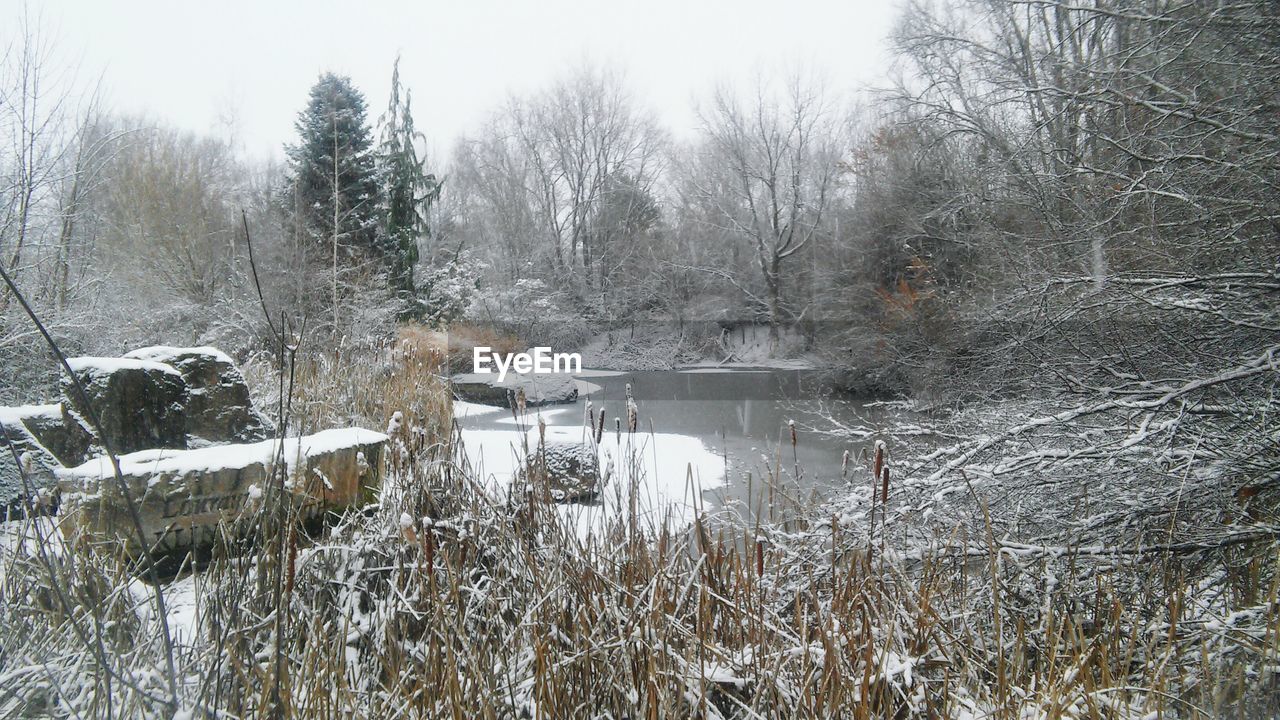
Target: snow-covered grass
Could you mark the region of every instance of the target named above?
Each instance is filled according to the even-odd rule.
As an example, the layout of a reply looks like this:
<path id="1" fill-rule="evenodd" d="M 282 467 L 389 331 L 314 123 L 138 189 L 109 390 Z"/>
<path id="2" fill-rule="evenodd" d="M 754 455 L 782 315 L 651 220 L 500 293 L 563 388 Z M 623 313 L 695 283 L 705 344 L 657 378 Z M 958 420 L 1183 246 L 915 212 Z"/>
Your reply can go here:
<path id="1" fill-rule="evenodd" d="M 408 387 L 425 393 L 427 378 L 404 382 L 335 365 L 306 379 L 368 383 L 335 391 L 352 404 L 332 400 L 312 408 L 344 417 L 403 411 L 392 425 L 387 484 L 381 503 L 308 532 L 280 514 L 269 493 L 252 519 L 257 541 L 247 553 L 215 547 L 209 566 L 162 585 L 175 648 L 171 670 L 158 635 L 154 593 L 114 557 L 62 545 L 50 521 L 9 524 L 0 551 L 0 716 L 168 717 L 174 708 L 190 717 L 831 717 L 1104 718 L 1258 716 L 1274 707 L 1280 663 L 1280 593 L 1277 586 L 1274 504 L 1250 504 L 1231 517 L 1205 512 L 1223 474 L 1187 474 L 1200 485 L 1179 484 L 1135 497 L 1149 506 L 1129 520 L 1099 509 L 1152 477 L 1141 473 L 1125 486 L 1122 476 L 1167 458 L 1188 460 L 1179 442 L 1157 453 L 1161 417 L 1126 425 L 1093 421 L 1066 434 L 1049 434 L 1035 407 L 1023 405 L 956 416 L 939 436 L 956 442 L 927 451 L 889 442 L 889 483 L 852 458 L 847 492 L 829 502 L 811 503 L 778 486 L 779 467 L 759 477 L 744 512 L 709 512 L 684 486 L 691 447 L 655 456 L 661 438 L 607 429 L 601 444 L 630 488 L 646 484 L 680 498 L 680 511 L 648 513 L 625 494 L 586 510 L 548 503 L 537 493 L 495 493 L 493 488 L 523 460 L 505 430 L 506 457 L 484 441 L 482 468 L 467 437 L 451 436 L 448 423 L 415 423 L 408 403 L 449 407 L 448 397 L 370 396 Z M 1135 433 L 1143 451 L 1090 462 L 1090 447 L 1123 447 Z M 1076 518 L 1110 519 L 1115 529 L 1084 536 Z M 1089 498 L 1068 493 L 1070 476 L 1088 478 Z M 318 402 L 324 386 L 297 389 Z M 1231 458 L 1240 448 L 1217 448 L 1215 456 Z M 1239 432 L 1243 447 L 1261 435 Z"/>

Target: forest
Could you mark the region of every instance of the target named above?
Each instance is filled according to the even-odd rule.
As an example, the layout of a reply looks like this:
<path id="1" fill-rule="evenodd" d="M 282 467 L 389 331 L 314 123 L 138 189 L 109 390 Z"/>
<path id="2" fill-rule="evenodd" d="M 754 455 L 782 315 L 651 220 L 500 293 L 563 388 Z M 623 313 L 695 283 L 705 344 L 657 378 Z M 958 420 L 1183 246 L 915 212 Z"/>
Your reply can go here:
<path id="1" fill-rule="evenodd" d="M 673 133 L 615 63 L 581 61 L 531 92 L 514 93 L 440 152 L 414 117 L 414 95 L 393 64 L 390 97 L 369 97 L 337 68 L 319 75 L 296 111 L 295 136 L 274 159 L 250 156 L 231 135 L 193 133 L 149 117 L 111 112 L 90 71 L 70 72 L 58 36 L 33 13 L 9 20 L 0 61 L 0 410 L 0 717 L 1164 718 L 1271 717 L 1280 697 L 1280 5 L 1264 0 L 916 0 L 902 3 L 887 43 L 894 61 L 875 88 L 837 87 L 815 66 L 747 69 L 693 100 L 697 131 Z M 145 390 L 146 420 L 93 405 L 108 372 L 135 367 L 195 382 L 176 347 L 199 350 L 246 391 L 232 437 L 215 441 L 190 418 L 171 444 L 129 444 L 130 433 L 182 403 Z M 166 557 L 142 535 L 149 494 L 198 466 L 214 472 L 258 451 L 261 475 L 219 520 L 202 552 Z M 736 370 L 803 373 L 802 409 L 782 404 L 731 454 L 725 429 L 682 430 L 705 407 L 664 403 L 654 386 L 693 368 L 717 409 L 752 383 L 713 379 Z M 561 411 L 533 383 L 490 403 L 460 390 L 475 346 L 581 352 L 587 369 Z M 360 478 L 381 478 L 371 497 L 317 515 L 297 488 L 313 472 L 332 490 L 340 473 L 286 457 L 330 429 L 332 448 L 351 447 Z M 571 438 L 588 452 L 591 487 L 549 485 L 552 448 Z M 107 543 L 76 535 L 76 513 L 112 497 L 123 504 Z M 74 424 L 70 449 L 43 439 L 37 423 Z"/>

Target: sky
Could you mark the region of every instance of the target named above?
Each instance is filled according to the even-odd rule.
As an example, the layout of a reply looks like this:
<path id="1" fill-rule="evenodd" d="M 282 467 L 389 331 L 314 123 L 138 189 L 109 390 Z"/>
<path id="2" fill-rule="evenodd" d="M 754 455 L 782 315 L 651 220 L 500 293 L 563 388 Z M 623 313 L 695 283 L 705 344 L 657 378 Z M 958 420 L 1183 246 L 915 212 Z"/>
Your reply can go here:
<path id="1" fill-rule="evenodd" d="M 509 95 L 536 92 L 585 62 L 621 69 L 639 103 L 652 110 L 677 137 L 689 137 L 698 127 L 693 104 L 720 83 L 741 83 L 758 74 L 802 67 L 817 70 L 837 93 L 851 93 L 885 79 L 885 40 L 898 10 L 896 0 L 773 0 L 516 1 L 470 0 L 402 2 L 313 0 L 203 1 L 169 0 L 0 0 L 6 26 L 26 9 L 56 41 L 57 55 L 83 78 L 102 78 L 102 92 L 110 111 L 145 115 L 186 129 L 234 138 L 244 152 L 255 157 L 279 156 L 283 144 L 293 139 L 293 123 L 319 73 L 327 71 L 348 75 L 365 94 L 373 121 L 386 107 L 393 61 L 401 56 L 401 84 L 413 90 L 415 122 L 436 152 L 448 151 L 457 137 L 473 132 Z"/>

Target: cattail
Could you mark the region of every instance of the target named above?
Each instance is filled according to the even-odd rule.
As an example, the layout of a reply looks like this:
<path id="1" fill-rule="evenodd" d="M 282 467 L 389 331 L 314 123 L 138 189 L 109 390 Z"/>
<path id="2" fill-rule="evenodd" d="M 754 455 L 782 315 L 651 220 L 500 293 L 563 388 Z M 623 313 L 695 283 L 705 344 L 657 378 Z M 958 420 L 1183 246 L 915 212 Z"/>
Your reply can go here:
<path id="1" fill-rule="evenodd" d="M 546 425 L 544 417 L 539 413 L 537 418 L 539 431 L 540 445 L 545 445 L 545 435 Z"/>
<path id="2" fill-rule="evenodd" d="M 597 445 L 602 441 L 604 427 L 606 418 L 604 406 L 602 405 L 599 417 L 599 422 L 595 434 L 595 438 Z"/>
<path id="3" fill-rule="evenodd" d="M 848 449 L 843 452 L 841 464 L 841 475 L 843 481 L 846 478 L 850 459 L 850 453 Z"/>
<path id="4" fill-rule="evenodd" d="M 794 420 L 790 419 L 788 422 L 789 429 L 791 442 L 793 449 L 797 446 L 797 434 Z"/>
<path id="5" fill-rule="evenodd" d="M 882 468 L 882 504 L 887 503 L 890 483 L 890 471 L 887 465 Z"/>
<path id="6" fill-rule="evenodd" d="M 298 548 L 298 541 L 296 529 L 291 527 L 289 533 L 289 542 L 288 563 L 285 590 L 285 595 L 291 595 L 295 585 Z"/>
<path id="7" fill-rule="evenodd" d="M 423 535 L 425 557 L 426 563 L 426 568 L 429 576 L 433 573 L 434 567 L 434 558 L 435 552 L 434 533 L 428 529 Z"/>
<path id="8" fill-rule="evenodd" d="M 412 517 L 407 513 L 402 513 L 399 519 L 399 523 L 402 533 L 406 540 L 412 543 L 416 543 L 419 539 L 415 531 Z"/>
<path id="9" fill-rule="evenodd" d="M 764 546 L 758 537 L 757 539 L 756 546 L 756 567 L 757 577 L 762 577 L 764 569 Z"/>
<path id="10" fill-rule="evenodd" d="M 621 419 L 615 416 L 615 426 L 616 438 L 618 442 L 620 442 L 621 424 Z"/>
<path id="11" fill-rule="evenodd" d="M 521 415 L 525 414 L 527 402 L 527 398 L 523 388 L 518 388 L 516 395 L 517 407 Z"/>
<path id="12" fill-rule="evenodd" d="M 634 400 L 628 395 L 627 403 L 628 429 L 629 433 L 634 433 L 638 426 L 638 408 Z"/>
<path id="13" fill-rule="evenodd" d="M 884 465 L 885 446 L 883 441 L 876 441 L 873 465 L 873 479 L 880 479 L 882 469 Z"/>

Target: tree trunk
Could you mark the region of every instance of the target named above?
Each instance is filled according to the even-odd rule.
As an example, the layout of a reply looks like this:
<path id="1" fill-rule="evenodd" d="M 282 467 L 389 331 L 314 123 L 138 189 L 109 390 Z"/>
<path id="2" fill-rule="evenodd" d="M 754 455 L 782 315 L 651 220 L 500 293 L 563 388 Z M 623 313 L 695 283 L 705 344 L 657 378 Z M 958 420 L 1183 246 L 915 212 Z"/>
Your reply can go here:
<path id="1" fill-rule="evenodd" d="M 332 311 L 333 333 L 338 334 L 339 311 L 338 298 L 338 256 L 340 225 L 339 159 L 338 158 L 339 148 L 336 118 L 336 113 L 332 114 L 334 138 L 333 159 L 333 215 L 332 260 Z"/>
<path id="2" fill-rule="evenodd" d="M 779 327 L 781 319 L 780 298 L 780 289 L 781 281 L 779 273 L 780 258 L 776 253 L 772 259 L 770 270 L 766 279 L 768 293 L 770 337 L 771 345 L 775 346 L 779 338 Z"/>

